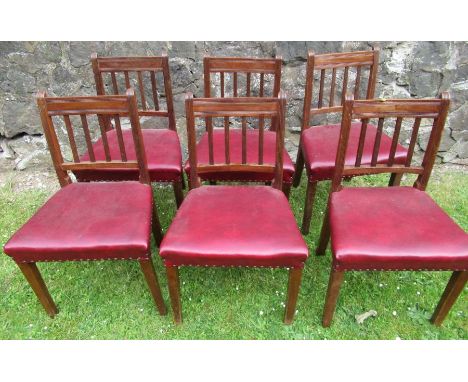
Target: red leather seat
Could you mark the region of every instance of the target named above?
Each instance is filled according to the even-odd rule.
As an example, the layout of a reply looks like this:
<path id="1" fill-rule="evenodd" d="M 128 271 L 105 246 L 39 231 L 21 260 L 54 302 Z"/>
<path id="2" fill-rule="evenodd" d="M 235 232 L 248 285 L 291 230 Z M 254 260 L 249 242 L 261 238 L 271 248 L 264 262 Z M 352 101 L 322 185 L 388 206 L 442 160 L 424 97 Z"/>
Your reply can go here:
<path id="1" fill-rule="evenodd" d="M 202 186 L 189 192 L 175 217 L 160 246 L 160 254 L 167 266 L 193 265 L 198 266 L 233 266 L 302 267 L 308 255 L 308 249 L 299 231 L 294 217 L 284 194 L 280 191 L 267 186 Z"/>
<path id="2" fill-rule="evenodd" d="M 148 259 L 150 250 L 151 219 L 152 211 L 152 190 L 150 186 L 135 182 L 102 182 L 100 183 L 74 183 L 62 188 L 48 200 L 24 226 L 17 231 L 4 247 L 4 252 L 19 262 L 115 259 Z"/>
<path id="3" fill-rule="evenodd" d="M 302 133 L 302 145 L 307 174 L 311 181 L 318 181 L 332 178 L 334 169 L 339 139 L 341 124 L 332 125 L 312 126 Z M 346 156 L 346 165 L 354 165 L 356 158 L 358 147 L 361 126 L 360 122 L 351 124 L 350 134 Z M 377 129 L 374 125 L 370 124 L 367 127 L 361 165 L 370 164 L 372 156 L 375 137 Z M 386 135 L 382 133 L 380 149 L 378 156 L 378 163 L 386 163 L 389 156 L 392 140 Z M 404 164 L 406 159 L 407 151 L 403 146 L 398 145 L 395 155 L 395 164 Z"/>
<path id="4" fill-rule="evenodd" d="M 182 159 L 179 138 L 177 132 L 167 129 L 142 129 L 149 174 L 152 182 L 171 182 L 180 180 L 182 172 Z M 122 180 L 138 180 L 139 172 L 133 169 L 98 169 L 96 170 L 75 170 L 74 173 L 79 181 L 92 181 L 107 180 L 111 181 Z M 109 130 L 107 134 L 111 157 L 117 160 L 121 160 L 120 152 L 116 130 Z M 123 130 L 123 136 L 128 161 L 136 159 L 131 130 Z M 96 160 L 105 160 L 104 146 L 101 138 L 93 144 Z M 83 161 L 89 160 L 89 155 L 87 151 L 80 159 Z"/>
<path id="5" fill-rule="evenodd" d="M 202 180 L 223 181 L 249 181 L 258 182 L 271 181 L 274 175 L 244 172 L 227 172 L 225 173 L 210 173 L 198 174 Z M 239 129 L 230 129 L 230 157 L 231 163 L 242 163 L 242 131 Z M 213 129 L 213 149 L 214 163 L 225 163 L 225 152 L 224 129 Z M 264 163 L 274 165 L 276 153 L 276 133 L 265 129 L 264 134 Z M 259 137 L 258 130 L 251 129 L 247 131 L 247 163 L 258 163 L 258 143 Z M 197 145 L 197 160 L 199 164 L 209 164 L 209 153 L 208 136 L 205 132 Z M 283 158 L 283 183 L 292 183 L 292 178 L 294 174 L 294 165 L 287 151 L 284 149 Z M 190 172 L 190 164 L 188 160 L 185 165 L 185 170 L 188 176 Z"/>
<path id="6" fill-rule="evenodd" d="M 330 203 L 330 223 L 334 269 L 339 270 L 393 269 L 402 270 L 406 269 L 455 270 L 459 268 L 468 269 L 468 235 L 424 192 L 411 187 L 387 187 L 383 188 L 346 188 L 332 194 Z"/>

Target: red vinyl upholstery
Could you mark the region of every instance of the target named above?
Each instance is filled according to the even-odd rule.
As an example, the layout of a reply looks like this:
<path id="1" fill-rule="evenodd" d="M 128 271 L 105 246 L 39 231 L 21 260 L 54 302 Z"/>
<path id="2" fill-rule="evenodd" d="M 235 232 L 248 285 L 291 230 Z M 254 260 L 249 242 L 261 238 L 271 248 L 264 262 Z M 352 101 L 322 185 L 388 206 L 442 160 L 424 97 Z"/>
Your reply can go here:
<path id="1" fill-rule="evenodd" d="M 152 190 L 150 186 L 131 181 L 127 182 L 74 183 L 62 188 L 47 201 L 13 236 L 4 247 L 4 252 L 18 262 L 117 259 L 149 259 L 152 207 Z"/>
<path id="2" fill-rule="evenodd" d="M 167 129 L 142 129 L 149 174 L 152 182 L 165 182 L 180 181 L 182 172 L 182 159 L 179 138 L 177 132 Z M 74 173 L 79 181 L 95 181 L 106 180 L 110 181 L 123 180 L 138 180 L 138 170 L 130 169 L 94 169 L 92 170 L 75 170 Z M 121 160 L 119 147 L 116 130 L 107 131 L 107 137 L 110 149 L 111 158 Z M 123 135 L 127 157 L 128 160 L 135 160 L 136 158 L 131 130 L 123 130 Z M 104 146 L 101 137 L 93 146 L 96 160 L 105 160 Z M 87 152 L 79 159 L 84 160 L 89 160 L 89 155 Z"/>
<path id="3" fill-rule="evenodd" d="M 367 269 L 388 270 L 422 269 L 435 270 L 468 270 L 468 235 L 424 192 L 411 187 L 386 187 L 384 188 L 348 188 L 332 193 L 330 205 L 330 225 L 334 268 L 338 270 L 363 270 Z"/>
<path id="4" fill-rule="evenodd" d="M 306 170 L 310 181 L 317 181 L 331 179 L 334 171 L 340 131 L 341 125 L 338 124 L 334 125 L 312 126 L 302 133 L 302 148 L 304 156 Z M 346 165 L 354 165 L 356 158 L 358 147 L 361 126 L 360 122 L 351 124 L 350 136 L 348 143 L 348 149 L 346 155 Z M 374 125 L 368 124 L 361 164 L 363 165 L 370 164 L 372 156 L 375 137 L 377 129 Z M 378 156 L 378 164 L 385 163 L 388 159 L 392 140 L 386 135 L 382 133 L 380 148 Z M 395 155 L 395 164 L 404 164 L 406 159 L 407 151 L 403 146 L 398 145 Z"/>
<path id="5" fill-rule="evenodd" d="M 274 175 L 244 172 L 227 172 L 225 173 L 210 173 L 198 174 L 202 180 L 223 181 L 251 181 L 258 182 L 271 181 Z M 230 155 L 231 163 L 242 163 L 242 133 L 240 129 L 230 129 Z M 225 163 L 225 138 L 224 129 L 213 129 L 213 149 L 214 163 Z M 276 152 L 276 134 L 274 131 L 264 130 L 264 163 L 274 165 Z M 258 130 L 247 130 L 247 163 L 258 163 L 258 144 L 259 137 Z M 208 136 L 205 132 L 197 145 L 197 160 L 199 164 L 209 164 L 209 153 Z M 283 183 L 292 183 L 292 178 L 294 174 L 294 165 L 287 151 L 284 149 L 283 158 Z M 188 176 L 190 172 L 190 164 L 188 160 L 185 165 L 185 170 Z"/>
<path id="6" fill-rule="evenodd" d="M 277 267 L 302 267 L 308 255 L 308 249 L 298 229 L 295 219 L 285 196 L 282 192 L 267 186 L 202 186 L 189 192 L 166 234 L 160 247 L 160 255 L 168 266 L 190 265 L 199 266 L 254 266 Z"/>

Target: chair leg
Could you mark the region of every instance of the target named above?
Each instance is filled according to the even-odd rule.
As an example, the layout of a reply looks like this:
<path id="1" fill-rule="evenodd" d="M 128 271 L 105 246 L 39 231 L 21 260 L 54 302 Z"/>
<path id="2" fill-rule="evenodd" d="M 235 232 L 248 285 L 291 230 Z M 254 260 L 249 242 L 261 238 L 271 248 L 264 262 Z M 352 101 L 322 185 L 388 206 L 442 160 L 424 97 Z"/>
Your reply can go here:
<path id="1" fill-rule="evenodd" d="M 173 313 L 173 316 L 175 324 L 181 324 L 182 322 L 181 300 L 180 295 L 180 287 L 179 274 L 179 270 L 177 266 L 166 266 L 166 270 L 168 282 L 169 291 Z"/>
<path id="2" fill-rule="evenodd" d="M 31 262 L 32 263 L 17 263 L 17 264 L 25 277 L 44 308 L 48 315 L 52 318 L 59 312 L 53 300 L 35 263 Z"/>
<path id="3" fill-rule="evenodd" d="M 433 315 L 431 321 L 435 326 L 440 326 L 458 297 L 463 290 L 468 279 L 468 271 L 455 271 L 452 275 Z"/>
<path id="4" fill-rule="evenodd" d="M 337 271 L 332 269 L 330 275 L 325 304 L 323 313 L 322 324 L 323 327 L 329 327 L 331 323 L 334 313 L 340 289 L 344 276 L 344 271 Z"/>
<path id="5" fill-rule="evenodd" d="M 289 271 L 289 276 L 287 300 L 285 309 L 284 324 L 291 324 L 293 321 L 295 313 L 297 300 L 301 281 L 303 269 L 301 268 L 291 268 Z"/>
<path id="6" fill-rule="evenodd" d="M 315 196 L 317 185 L 317 181 L 308 181 L 305 202 L 304 212 L 301 231 L 306 236 L 309 232 L 312 215 L 313 207 Z"/>
<path id="7" fill-rule="evenodd" d="M 300 143 L 299 145 L 297 155 L 297 157 L 295 167 L 295 171 L 293 181 L 293 185 L 295 188 L 299 186 L 304 166 L 304 159 Z"/>
<path id="8" fill-rule="evenodd" d="M 215 185 L 218 183 L 215 181 L 210 180 L 209 183 L 209 185 Z"/>
<path id="9" fill-rule="evenodd" d="M 160 315 L 166 315 L 167 311 L 161 291 L 157 276 L 155 272 L 154 266 L 151 258 L 143 260 L 139 260 L 140 266 L 142 270 L 151 293 Z"/>
<path id="10" fill-rule="evenodd" d="M 282 186 L 283 192 L 286 196 L 288 200 L 289 200 L 291 188 L 292 184 L 290 183 L 283 183 L 283 188 Z"/>
<path id="11" fill-rule="evenodd" d="M 161 226 L 159 218 L 157 211 L 157 207 L 155 203 L 156 202 L 153 202 L 152 221 L 152 228 L 153 234 L 156 244 L 157 247 L 159 247 L 163 238 L 163 235 Z"/>
<path id="12" fill-rule="evenodd" d="M 319 241 L 317 246 L 316 253 L 317 256 L 321 256 L 325 255 L 325 254 L 328 244 L 330 237 L 330 228 L 329 213 L 328 206 L 325 212 L 320 235 Z"/>
<path id="13" fill-rule="evenodd" d="M 182 180 L 179 180 L 172 183 L 173 189 L 174 191 L 177 208 L 179 208 L 182 203 L 184 198 L 182 188 L 183 190 L 183 187 Z"/>
<path id="14" fill-rule="evenodd" d="M 401 174 L 396 173 L 392 173 L 390 177 L 389 184 L 389 186 L 399 186 L 402 178 L 403 174 L 399 173 Z"/>

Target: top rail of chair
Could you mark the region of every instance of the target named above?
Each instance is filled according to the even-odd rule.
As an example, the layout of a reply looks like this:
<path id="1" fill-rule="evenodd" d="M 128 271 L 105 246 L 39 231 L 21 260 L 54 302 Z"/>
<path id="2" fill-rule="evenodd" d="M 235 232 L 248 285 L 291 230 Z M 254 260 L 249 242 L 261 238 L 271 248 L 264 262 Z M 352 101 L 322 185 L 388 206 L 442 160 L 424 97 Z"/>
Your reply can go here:
<path id="1" fill-rule="evenodd" d="M 378 59 L 379 49 L 375 48 L 374 50 L 336 53 L 316 54 L 312 52 L 309 52 L 309 57 L 313 59 L 315 69 L 319 69 L 336 68 L 348 66 L 362 66 L 371 65 L 375 64 Z"/>
<path id="2" fill-rule="evenodd" d="M 100 57 L 95 53 L 91 56 L 91 60 L 95 60 L 97 63 L 97 69 L 101 72 L 130 71 L 151 71 L 162 70 L 165 61 L 169 61 L 167 56 L 164 52 L 161 56 L 149 56 L 117 57 Z"/>
<path id="3" fill-rule="evenodd" d="M 281 66 L 283 60 L 279 57 L 273 58 L 263 58 L 241 57 L 218 57 L 204 56 L 204 67 L 210 72 L 234 72 L 257 73 L 269 73 L 273 74 L 277 72 L 278 65 Z"/>

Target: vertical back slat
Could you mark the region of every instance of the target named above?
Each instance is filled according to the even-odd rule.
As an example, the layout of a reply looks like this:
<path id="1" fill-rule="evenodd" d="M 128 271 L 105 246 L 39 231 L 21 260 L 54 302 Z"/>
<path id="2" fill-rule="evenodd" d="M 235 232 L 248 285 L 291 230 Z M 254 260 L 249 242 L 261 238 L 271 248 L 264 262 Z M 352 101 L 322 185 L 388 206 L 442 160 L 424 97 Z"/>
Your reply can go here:
<path id="1" fill-rule="evenodd" d="M 230 163 L 230 132 L 229 121 L 229 117 L 224 117 L 224 127 L 225 147 L 225 163 L 228 164 Z"/>
<path id="2" fill-rule="evenodd" d="M 367 129 L 368 119 L 362 119 L 361 124 L 360 136 L 359 138 L 358 149 L 356 157 L 355 166 L 358 167 L 361 165 L 362 156 L 363 152 L 366 135 Z"/>
<path id="3" fill-rule="evenodd" d="M 399 137 L 403 118 L 399 116 L 396 120 L 395 128 L 394 130 L 391 147 L 387 164 L 388 166 L 392 166 L 394 163 L 395 155 L 399 140 Z"/>
<path id="4" fill-rule="evenodd" d="M 208 118 L 205 118 L 208 136 L 209 160 L 209 164 L 214 164 L 214 153 L 213 144 L 214 146 L 213 139 L 213 127 L 212 118 L 210 117 L 206 117 Z"/>
<path id="5" fill-rule="evenodd" d="M 224 98 L 225 91 L 224 87 L 225 88 L 224 80 L 225 80 L 224 76 L 224 72 L 221 72 L 220 75 L 220 85 L 221 97 Z"/>
<path id="6" fill-rule="evenodd" d="M 125 147 L 120 120 L 120 116 L 118 115 L 114 115 L 115 128 L 117 136 L 119 147 L 122 162 L 127 162 L 126 150 Z"/>
<path id="7" fill-rule="evenodd" d="M 384 120 L 384 118 L 379 118 L 378 121 L 378 125 L 374 143 L 373 152 L 371 163 L 371 166 L 376 166 L 378 158 L 379 151 L 380 149 L 380 145 L 383 128 Z"/>
<path id="8" fill-rule="evenodd" d="M 325 74 L 325 69 L 321 69 L 320 83 L 319 88 L 319 95 L 318 104 L 318 108 L 322 108 L 323 102 L 323 93 Z"/>
<path id="9" fill-rule="evenodd" d="M 334 106 L 335 91 L 336 81 L 336 68 L 333 68 L 332 73 L 331 85 L 330 94 L 329 106 L 331 107 Z"/>
<path id="10" fill-rule="evenodd" d="M 145 90 L 143 84 L 143 75 L 142 71 L 138 71 L 137 74 L 139 87 L 141 99 L 142 107 L 143 110 L 147 110 L 146 101 Z"/>
<path id="11" fill-rule="evenodd" d="M 258 162 L 259 164 L 263 164 L 264 148 L 264 118 L 260 116 L 259 121 L 259 129 L 258 140 L 259 138 L 258 147 Z"/>
<path id="12" fill-rule="evenodd" d="M 251 96 L 251 73 L 249 72 L 246 77 L 246 96 L 249 97 Z"/>
<path id="13" fill-rule="evenodd" d="M 113 87 L 113 91 L 115 95 L 117 95 L 119 94 L 119 90 L 117 81 L 115 72 L 111 72 L 111 78 Z"/>
<path id="14" fill-rule="evenodd" d="M 414 125 L 413 123 L 412 133 L 409 146 L 407 152 L 407 156 L 405 164 L 406 168 L 407 167 L 411 166 L 411 162 L 417 140 L 419 130 L 421 122 L 421 118 L 415 118 Z"/>
<path id="15" fill-rule="evenodd" d="M 260 76 L 260 81 L 259 96 L 262 97 L 264 96 L 264 73 L 261 73 Z"/>
<path id="16" fill-rule="evenodd" d="M 237 72 L 234 72 L 233 77 L 233 96 L 236 97 L 238 96 L 238 76 Z"/>
<path id="17" fill-rule="evenodd" d="M 344 104 L 347 90 L 348 80 L 349 68 L 347 65 L 344 70 L 343 84 L 342 93 L 342 104 Z"/>
<path id="18" fill-rule="evenodd" d="M 152 90 L 152 93 L 155 110 L 160 110 L 159 103 L 159 101 L 157 91 L 157 84 L 155 71 L 151 71 L 150 74 Z"/>
<path id="19" fill-rule="evenodd" d="M 69 115 L 64 115 L 63 117 L 65 124 L 69 141 L 71 148 L 74 161 L 74 162 L 79 163 L 80 161 L 74 136 L 74 134 Z"/>
<path id="20" fill-rule="evenodd" d="M 361 66 L 358 66 L 356 70 L 356 77 L 354 91 L 354 98 L 357 99 L 359 98 L 359 94 L 361 77 Z"/>
<path id="21" fill-rule="evenodd" d="M 247 162 L 247 130 L 246 117 L 242 117 L 242 164 L 246 164 Z"/>
<path id="22" fill-rule="evenodd" d="M 128 71 L 124 71 L 125 83 L 125 85 L 127 89 L 130 88 L 130 84 L 129 73 Z"/>
<path id="23" fill-rule="evenodd" d="M 80 116 L 85 137 L 88 152 L 90 159 L 91 162 L 95 162 L 95 157 L 92 142 L 88 125 L 87 119 L 85 114 L 80 114 Z"/>
<path id="24" fill-rule="evenodd" d="M 99 123 L 101 134 L 101 139 L 103 143 L 104 150 L 105 156 L 106 161 L 111 161 L 111 157 L 109 147 L 106 131 L 106 126 L 110 125 L 110 120 L 107 116 L 99 115 L 98 116 Z"/>

